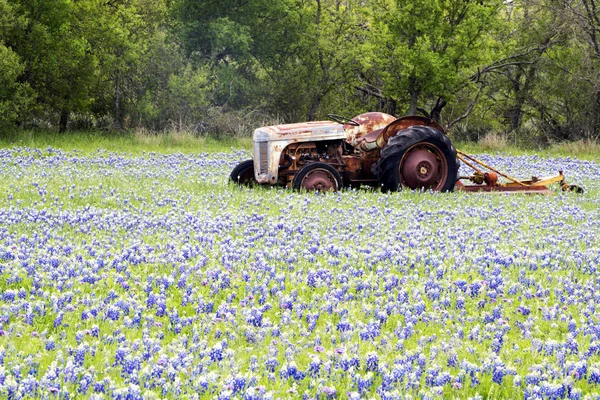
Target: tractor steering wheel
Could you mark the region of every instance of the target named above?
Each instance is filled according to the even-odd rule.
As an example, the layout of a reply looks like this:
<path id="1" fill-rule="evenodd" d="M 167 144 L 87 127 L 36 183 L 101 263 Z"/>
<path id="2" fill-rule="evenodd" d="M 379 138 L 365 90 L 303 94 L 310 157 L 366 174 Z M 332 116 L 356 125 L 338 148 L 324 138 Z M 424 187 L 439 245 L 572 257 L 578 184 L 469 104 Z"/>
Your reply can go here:
<path id="1" fill-rule="evenodd" d="M 344 125 L 359 126 L 360 126 L 360 124 L 352 119 L 351 119 L 341 116 L 333 114 L 328 114 L 328 117 L 334 121 Z"/>

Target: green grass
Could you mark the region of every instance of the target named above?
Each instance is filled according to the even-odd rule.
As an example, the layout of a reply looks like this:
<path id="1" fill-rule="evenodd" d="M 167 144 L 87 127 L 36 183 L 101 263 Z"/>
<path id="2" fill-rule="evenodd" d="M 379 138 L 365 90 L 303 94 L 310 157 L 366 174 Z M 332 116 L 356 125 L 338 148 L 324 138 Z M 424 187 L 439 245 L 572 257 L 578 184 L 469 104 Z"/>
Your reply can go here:
<path id="1" fill-rule="evenodd" d="M 69 131 L 63 134 L 50 130 L 15 130 L 10 132 L 0 133 L 0 148 L 24 146 L 44 149 L 50 147 L 66 150 L 77 150 L 88 153 L 103 149 L 114 151 L 134 153 L 149 152 L 169 153 L 228 152 L 234 149 L 251 150 L 253 140 L 249 137 L 224 137 L 218 138 L 210 135 L 200 136 L 189 133 L 160 133 L 156 134 L 127 131 L 122 132 L 112 131 Z M 468 153 L 478 154 L 483 153 L 502 153 L 514 155 L 538 155 L 542 157 L 572 157 L 587 160 L 600 160 L 600 144 L 592 141 L 579 141 L 556 144 L 543 148 L 529 148 L 519 147 L 507 142 L 496 143 L 491 145 L 487 142 L 461 142 L 455 141 L 455 146 L 459 149 Z"/>
<path id="2" fill-rule="evenodd" d="M 456 148 L 467 153 L 473 154 L 490 153 L 494 154 L 499 153 L 517 156 L 524 155 L 536 155 L 547 158 L 564 157 L 570 157 L 585 160 L 597 161 L 600 160 L 600 143 L 589 141 L 577 141 L 575 142 L 567 142 L 554 144 L 548 147 L 533 148 L 531 147 L 521 147 L 506 143 L 501 144 L 494 146 L 489 146 L 484 143 L 478 142 L 453 142 Z"/>
<path id="3" fill-rule="evenodd" d="M 189 133 L 162 133 L 158 134 L 138 133 L 127 131 L 120 132 L 114 131 L 70 131 L 63 133 L 47 130 L 21 130 L 0 134 L 0 147 L 19 147 L 23 146 L 43 149 L 49 147 L 70 151 L 71 150 L 78 150 L 88 154 L 102 148 L 111 151 L 127 152 L 137 154 L 143 152 L 151 152 L 170 153 L 227 152 L 233 149 L 250 149 L 252 145 L 251 138 L 237 138 L 227 137 L 217 138 L 209 136 L 200 137 Z"/>

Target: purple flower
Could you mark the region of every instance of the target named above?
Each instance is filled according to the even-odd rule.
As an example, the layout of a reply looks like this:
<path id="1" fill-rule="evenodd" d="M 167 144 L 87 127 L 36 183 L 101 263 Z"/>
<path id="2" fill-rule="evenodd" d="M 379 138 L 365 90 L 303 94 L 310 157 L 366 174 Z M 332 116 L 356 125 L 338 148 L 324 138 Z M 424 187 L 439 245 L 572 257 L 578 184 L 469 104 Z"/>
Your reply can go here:
<path id="1" fill-rule="evenodd" d="M 265 365 L 268 371 L 273 372 L 275 371 L 275 369 L 279 364 L 279 363 L 276 358 L 272 358 L 274 357 L 270 358 L 266 361 Z"/>
<path id="2" fill-rule="evenodd" d="M 335 388 L 334 387 L 324 386 L 319 390 L 325 395 L 326 398 L 333 398 L 335 397 L 337 392 Z"/>
<path id="3" fill-rule="evenodd" d="M 366 370 L 369 371 L 376 371 L 379 365 L 379 358 L 377 354 L 373 352 L 372 352 L 367 355 L 365 366 L 366 364 Z"/>
<path id="4" fill-rule="evenodd" d="M 600 384 L 600 369 L 595 367 L 594 367 L 589 370 L 588 382 L 591 384 Z"/>
<path id="5" fill-rule="evenodd" d="M 530 314 L 530 309 L 524 306 L 521 306 L 517 308 L 517 311 L 521 313 L 522 315 L 526 316 Z"/>

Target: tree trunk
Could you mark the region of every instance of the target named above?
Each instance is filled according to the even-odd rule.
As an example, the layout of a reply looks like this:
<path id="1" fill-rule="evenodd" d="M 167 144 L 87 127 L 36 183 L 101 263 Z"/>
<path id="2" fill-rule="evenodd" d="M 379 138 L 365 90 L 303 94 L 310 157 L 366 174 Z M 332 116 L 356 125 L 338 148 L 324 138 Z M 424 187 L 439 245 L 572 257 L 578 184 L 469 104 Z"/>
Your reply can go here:
<path id="1" fill-rule="evenodd" d="M 512 107 L 508 108 L 508 112 L 510 120 L 510 130 L 511 132 L 519 130 L 521 128 L 525 105 L 531 97 L 531 92 L 534 87 L 537 75 L 537 63 L 538 59 L 533 64 L 518 72 L 513 82 L 513 87 L 515 95 L 515 100 Z M 521 77 L 525 78 L 521 84 Z"/>
<path id="2" fill-rule="evenodd" d="M 532 80 L 534 75 L 534 71 L 533 66 L 525 76 L 525 81 L 523 85 L 519 83 L 513 85 L 515 92 L 515 100 L 512 107 L 511 106 L 508 110 L 510 121 L 510 131 L 512 132 L 516 131 L 520 129 L 522 123 L 523 113 L 523 109 L 525 105 L 526 99 L 528 98 Z"/>
<path id="3" fill-rule="evenodd" d="M 510 131 L 513 132 L 518 130 L 521 126 L 522 117 L 523 111 L 523 102 L 518 99 L 514 106 L 508 109 L 509 116 L 510 120 Z"/>
<path id="4" fill-rule="evenodd" d="M 440 97 L 437 98 L 436 104 L 432 109 L 430 115 L 431 119 L 439 123 L 441 120 L 441 114 L 442 110 L 445 106 L 447 104 L 446 100 Z"/>
<path id="5" fill-rule="evenodd" d="M 63 133 L 67 130 L 67 126 L 68 122 L 69 112 L 65 110 L 61 111 L 59 123 L 59 133 Z"/>
<path id="6" fill-rule="evenodd" d="M 417 111 L 418 99 L 419 95 L 418 91 L 410 89 L 410 104 L 409 115 L 415 115 Z"/>
<path id="7" fill-rule="evenodd" d="M 307 115 L 307 121 L 314 121 L 316 117 L 316 112 L 317 112 L 323 97 L 320 93 L 315 95 L 314 95 L 311 102 Z"/>
<path id="8" fill-rule="evenodd" d="M 384 100 L 385 104 L 385 112 L 390 115 L 395 116 L 397 111 L 397 101 L 394 99 L 388 98 Z"/>
<path id="9" fill-rule="evenodd" d="M 123 120 L 121 100 L 121 94 L 120 77 L 117 75 L 115 79 L 115 88 L 114 111 L 114 128 L 118 130 L 123 130 Z"/>
<path id="10" fill-rule="evenodd" d="M 410 95 L 410 102 L 409 115 L 416 115 L 418 108 L 418 100 L 420 92 L 417 85 L 417 79 L 413 76 L 409 76 L 409 84 L 408 91 Z"/>

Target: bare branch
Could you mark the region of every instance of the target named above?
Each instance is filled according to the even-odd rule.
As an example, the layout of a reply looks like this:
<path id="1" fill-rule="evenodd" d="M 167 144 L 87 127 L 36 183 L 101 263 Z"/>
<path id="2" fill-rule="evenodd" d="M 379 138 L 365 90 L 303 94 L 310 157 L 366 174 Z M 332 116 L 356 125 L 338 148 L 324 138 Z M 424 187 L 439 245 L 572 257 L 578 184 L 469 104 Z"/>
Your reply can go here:
<path id="1" fill-rule="evenodd" d="M 370 96 L 372 96 L 380 99 L 387 100 L 383 95 L 380 89 L 376 88 L 371 85 L 367 85 L 367 87 L 365 87 L 355 86 L 355 89 L 360 91 Z"/>
<path id="2" fill-rule="evenodd" d="M 538 62 L 542 54 L 544 54 L 556 41 L 549 37 L 543 44 L 529 48 L 523 49 L 519 52 L 503 59 L 495 61 L 495 62 L 479 70 L 476 74 L 471 75 L 470 80 L 474 82 L 478 82 L 481 76 L 486 73 L 512 66 L 534 64 Z M 537 56 L 534 60 L 522 60 L 526 57 L 535 52 L 539 52 Z"/>
<path id="3" fill-rule="evenodd" d="M 471 101 L 464 114 L 463 114 L 457 118 L 451 121 L 445 126 L 445 130 L 447 131 L 448 130 L 457 123 L 467 118 L 472 112 L 474 107 L 477 102 L 479 97 L 482 92 L 484 86 L 482 82 L 479 86 L 478 90 L 473 100 Z"/>
<path id="4" fill-rule="evenodd" d="M 598 26 L 600 26 L 600 17 L 597 10 L 596 5 L 594 0 L 581 0 L 586 10 L 587 18 L 587 24 L 584 28 L 590 37 L 590 41 L 594 48 L 597 56 L 600 58 L 600 45 L 597 34 L 598 30 Z"/>

